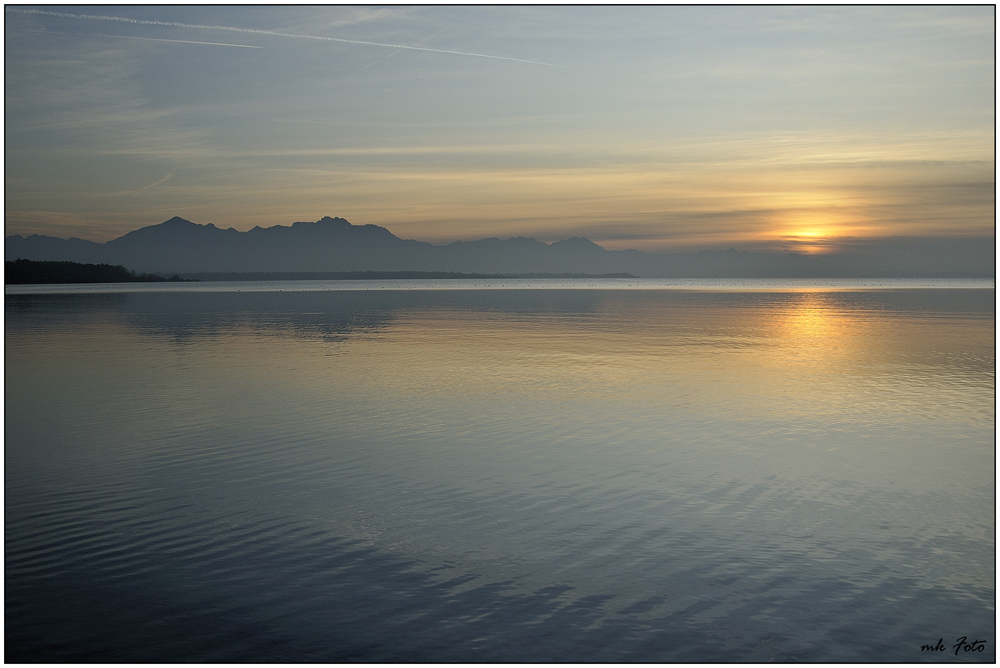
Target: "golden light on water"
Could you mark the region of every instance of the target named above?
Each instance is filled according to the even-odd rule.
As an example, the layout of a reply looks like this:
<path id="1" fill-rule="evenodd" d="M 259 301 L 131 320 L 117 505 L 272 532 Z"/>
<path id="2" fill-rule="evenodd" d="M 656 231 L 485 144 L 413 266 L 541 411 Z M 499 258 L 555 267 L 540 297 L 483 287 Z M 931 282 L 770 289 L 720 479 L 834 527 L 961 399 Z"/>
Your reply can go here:
<path id="1" fill-rule="evenodd" d="M 844 346 L 845 340 L 861 323 L 847 313 L 831 308 L 829 294 L 817 291 L 806 291 L 796 294 L 794 301 L 776 315 L 776 322 L 779 326 L 780 338 L 790 343 L 809 344 L 811 352 L 815 353 L 817 343 L 825 356 L 833 349 Z"/>

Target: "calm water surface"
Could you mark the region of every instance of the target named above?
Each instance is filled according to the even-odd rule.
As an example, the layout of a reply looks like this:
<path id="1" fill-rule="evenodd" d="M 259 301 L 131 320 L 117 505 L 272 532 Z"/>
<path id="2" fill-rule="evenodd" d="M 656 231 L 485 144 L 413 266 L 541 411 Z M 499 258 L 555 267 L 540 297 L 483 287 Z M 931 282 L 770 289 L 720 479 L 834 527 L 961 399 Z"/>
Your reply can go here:
<path id="1" fill-rule="evenodd" d="M 7 661 L 995 661 L 994 483 L 994 289 L 807 285 L 714 285 L 707 289 L 631 289 L 621 284 L 557 289 L 379 289 L 184 287 L 125 292 L 91 288 L 71 294 L 7 294 L 5 301 L 5 644 Z M 955 640 L 985 640 L 984 651 L 954 653 Z M 920 652 L 942 637 L 948 652 Z"/>

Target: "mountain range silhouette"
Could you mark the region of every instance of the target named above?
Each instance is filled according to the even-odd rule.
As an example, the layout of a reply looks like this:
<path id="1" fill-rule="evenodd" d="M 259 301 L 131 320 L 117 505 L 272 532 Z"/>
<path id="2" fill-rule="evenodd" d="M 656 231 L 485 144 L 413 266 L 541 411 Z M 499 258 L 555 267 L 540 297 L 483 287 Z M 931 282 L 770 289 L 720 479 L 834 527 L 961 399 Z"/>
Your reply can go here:
<path id="1" fill-rule="evenodd" d="M 37 235 L 5 237 L 5 259 L 53 260 L 120 265 L 145 273 L 193 275 L 203 273 L 408 271 L 495 274 L 558 273 L 627 273 L 642 277 L 681 277 L 706 278 L 938 276 L 985 277 L 994 276 L 992 240 L 987 250 L 980 241 L 946 240 L 912 241 L 862 248 L 853 254 L 817 255 L 739 252 L 735 250 L 655 254 L 631 250 L 608 250 L 585 238 L 575 237 L 549 243 L 526 237 L 493 238 L 442 245 L 400 238 L 381 226 L 352 224 L 343 218 L 325 217 L 315 222 L 296 222 L 289 226 L 256 227 L 244 233 L 174 217 L 160 224 L 144 227 L 104 243 Z"/>

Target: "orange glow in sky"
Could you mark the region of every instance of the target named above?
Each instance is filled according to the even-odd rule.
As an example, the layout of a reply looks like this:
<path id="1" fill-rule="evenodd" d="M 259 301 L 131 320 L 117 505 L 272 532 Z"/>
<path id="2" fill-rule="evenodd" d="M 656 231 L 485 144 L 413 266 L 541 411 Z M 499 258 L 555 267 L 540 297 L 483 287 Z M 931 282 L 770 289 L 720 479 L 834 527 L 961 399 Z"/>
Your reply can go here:
<path id="1" fill-rule="evenodd" d="M 94 16 L 10 6 L 5 9 L 5 233 L 74 237 L 101 242 L 174 217 L 241 231 L 333 216 L 384 227 L 400 237 L 440 243 L 522 235 L 549 242 L 582 235 L 609 249 L 656 252 L 754 246 L 822 254 L 840 236 L 993 236 L 994 215 L 994 6 L 833 7 L 542 7 L 384 7 L 375 12 L 354 6 L 164 7 L 126 4 Z"/>

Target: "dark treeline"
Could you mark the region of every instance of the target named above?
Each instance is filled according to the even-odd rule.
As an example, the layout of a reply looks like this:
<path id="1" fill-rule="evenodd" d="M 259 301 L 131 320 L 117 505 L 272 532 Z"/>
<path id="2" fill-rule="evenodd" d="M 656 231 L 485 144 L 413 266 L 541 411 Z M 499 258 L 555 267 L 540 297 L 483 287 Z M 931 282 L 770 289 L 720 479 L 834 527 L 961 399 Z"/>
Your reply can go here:
<path id="1" fill-rule="evenodd" d="M 181 281 L 185 280 L 176 275 L 167 278 L 153 274 L 139 274 L 120 265 L 96 264 L 84 264 L 66 261 L 35 261 L 19 259 L 5 262 L 5 284 L 42 284 L 87 283 L 150 282 Z"/>
<path id="2" fill-rule="evenodd" d="M 377 280 L 400 279 L 501 279 L 524 278 L 635 278 L 633 274 L 623 273 L 591 274 L 587 273 L 472 273 L 433 271 L 347 271 L 343 272 L 205 272 L 184 274 L 185 278 L 207 281 L 267 281 L 290 280 Z"/>

